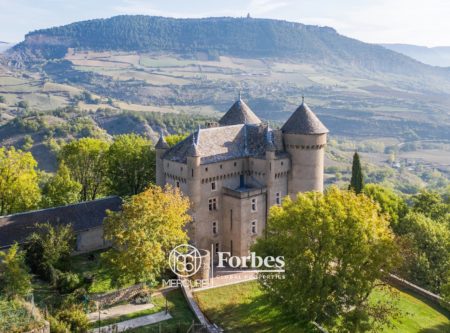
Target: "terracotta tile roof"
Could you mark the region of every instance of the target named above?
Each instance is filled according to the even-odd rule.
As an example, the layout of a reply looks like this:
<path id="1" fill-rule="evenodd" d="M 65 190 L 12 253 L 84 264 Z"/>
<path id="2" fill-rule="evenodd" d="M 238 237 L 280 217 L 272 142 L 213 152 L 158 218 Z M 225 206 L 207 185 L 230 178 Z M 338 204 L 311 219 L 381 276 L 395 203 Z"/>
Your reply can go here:
<path id="1" fill-rule="evenodd" d="M 122 203 L 122 198 L 115 196 L 64 206 L 27 212 L 4 216 L 0 216 L 0 248 L 9 246 L 16 242 L 21 243 L 36 229 L 35 224 L 48 222 L 54 225 L 61 224 L 72 224 L 74 231 L 77 232 L 95 227 L 101 226 L 106 215 L 106 210 L 118 211 Z"/>
<path id="2" fill-rule="evenodd" d="M 328 130 L 311 110 L 307 105 L 304 101 L 290 117 L 286 122 L 281 129 L 283 133 L 292 134 L 321 134 L 328 133 Z"/>

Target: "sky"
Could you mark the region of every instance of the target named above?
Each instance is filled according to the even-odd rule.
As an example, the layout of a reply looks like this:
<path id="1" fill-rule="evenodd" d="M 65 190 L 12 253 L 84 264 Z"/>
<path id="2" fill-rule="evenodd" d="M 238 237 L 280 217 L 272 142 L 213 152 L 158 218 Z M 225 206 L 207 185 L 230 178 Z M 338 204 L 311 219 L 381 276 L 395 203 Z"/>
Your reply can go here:
<path id="1" fill-rule="evenodd" d="M 138 0 L 0 0 L 0 40 L 13 43 L 21 41 L 27 32 L 43 28 L 62 25 L 86 19 L 105 18 L 123 14 L 139 14 L 176 17 L 200 17 L 223 16 L 241 17 L 249 14 L 255 18 L 269 18 L 280 19 L 308 24 L 333 27 L 341 34 L 371 43 L 402 43 L 429 46 L 450 46 L 450 0 L 302 0 Z"/>

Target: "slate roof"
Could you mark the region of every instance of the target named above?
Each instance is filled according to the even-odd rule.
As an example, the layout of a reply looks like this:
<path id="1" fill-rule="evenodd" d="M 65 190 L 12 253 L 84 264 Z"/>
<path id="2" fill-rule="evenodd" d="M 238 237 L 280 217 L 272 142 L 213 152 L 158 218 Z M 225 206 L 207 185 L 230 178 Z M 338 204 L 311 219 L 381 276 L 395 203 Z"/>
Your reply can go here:
<path id="1" fill-rule="evenodd" d="M 219 121 L 220 126 L 225 126 L 241 124 L 258 124 L 263 123 L 254 113 L 250 108 L 243 100 L 239 98 L 231 107 Z"/>
<path id="2" fill-rule="evenodd" d="M 155 146 L 156 149 L 168 149 L 169 147 L 168 143 L 165 140 L 164 136 L 162 135 L 161 135 L 156 145 Z"/>
<path id="3" fill-rule="evenodd" d="M 64 206 L 27 212 L 4 216 L 0 216 L 0 248 L 10 246 L 15 242 L 22 243 L 32 232 L 36 230 L 35 224 L 48 222 L 53 225 L 62 224 L 71 224 L 75 232 L 78 232 L 92 228 L 101 226 L 106 215 L 106 210 L 117 211 L 120 209 L 123 200 L 117 196 L 110 197 Z"/>
<path id="4" fill-rule="evenodd" d="M 200 163 L 204 164 L 250 156 L 255 157 L 264 157 L 266 149 L 271 144 L 267 140 L 267 132 L 268 128 L 266 124 L 252 125 L 237 124 L 237 125 L 199 129 L 194 133 L 168 150 L 163 157 L 165 159 L 182 163 L 186 163 L 188 156 L 192 156 L 193 146 L 195 146 L 195 153 L 201 157 Z"/>
<path id="5" fill-rule="evenodd" d="M 324 134 L 330 132 L 328 130 L 311 110 L 306 103 L 302 102 L 302 103 L 286 122 L 281 129 L 283 133 L 292 134 Z"/>

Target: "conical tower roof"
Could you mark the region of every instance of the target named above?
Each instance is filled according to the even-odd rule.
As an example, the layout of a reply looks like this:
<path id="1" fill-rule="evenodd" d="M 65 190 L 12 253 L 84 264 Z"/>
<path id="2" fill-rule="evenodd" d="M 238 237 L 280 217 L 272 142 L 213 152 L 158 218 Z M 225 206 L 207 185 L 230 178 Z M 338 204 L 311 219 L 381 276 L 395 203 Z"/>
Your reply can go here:
<path id="1" fill-rule="evenodd" d="M 156 145 L 155 146 L 156 149 L 166 149 L 170 148 L 168 144 L 165 140 L 163 135 L 161 135 Z"/>
<path id="2" fill-rule="evenodd" d="M 231 107 L 219 121 L 220 126 L 225 126 L 241 124 L 259 124 L 262 122 L 254 113 L 246 103 L 240 98 L 231 106 Z"/>
<path id="3" fill-rule="evenodd" d="M 329 132 L 329 131 L 318 118 L 311 110 L 304 101 L 302 103 L 290 117 L 286 122 L 281 129 L 283 133 L 292 134 L 324 134 Z"/>

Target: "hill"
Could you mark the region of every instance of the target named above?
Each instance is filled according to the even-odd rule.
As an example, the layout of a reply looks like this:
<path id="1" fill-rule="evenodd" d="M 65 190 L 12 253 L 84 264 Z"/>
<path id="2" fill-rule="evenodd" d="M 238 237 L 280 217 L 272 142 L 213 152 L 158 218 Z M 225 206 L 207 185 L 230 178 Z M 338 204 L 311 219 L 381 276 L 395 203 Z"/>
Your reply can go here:
<path id="1" fill-rule="evenodd" d="M 331 27 L 321 27 L 271 19 L 231 18 L 176 19 L 172 18 L 145 16 L 117 16 L 109 19 L 98 19 L 78 22 L 63 26 L 33 31 L 25 36 L 25 40 L 14 47 L 11 54 L 26 62 L 48 59 L 63 58 L 67 52 L 68 48 L 85 49 L 97 51 L 171 52 L 188 54 L 205 53 L 210 58 L 216 59 L 218 55 L 225 55 L 249 58 L 275 57 L 300 59 L 304 62 L 312 62 L 332 65 L 341 64 L 361 67 L 367 70 L 400 73 L 408 73 L 412 72 L 440 74 L 432 68 L 424 66 L 416 61 L 379 46 L 365 43 L 340 35 Z"/>
<path id="2" fill-rule="evenodd" d="M 17 106 L 25 104 L 32 110 L 47 110 L 69 106 L 88 111 L 104 109 L 185 114 L 199 114 L 216 117 L 233 103 L 239 90 L 259 117 L 280 122 L 285 121 L 300 102 L 302 94 L 333 134 L 353 138 L 394 138 L 400 141 L 421 140 L 450 140 L 450 68 L 440 68 L 429 66 L 378 45 L 367 44 L 338 34 L 334 29 L 276 20 L 245 18 L 229 18 L 179 19 L 145 16 L 118 16 L 108 19 L 97 19 L 31 32 L 18 44 L 6 53 L 4 63 L 10 66 L 0 67 L 0 94 L 4 101 L 0 106 L 3 124 L 24 111 Z"/>
<path id="3" fill-rule="evenodd" d="M 450 46 L 430 47 L 432 48 L 427 47 L 407 44 L 380 44 L 384 47 L 393 51 L 403 54 L 419 61 L 425 64 L 436 66 L 446 67 L 450 67 Z"/>

